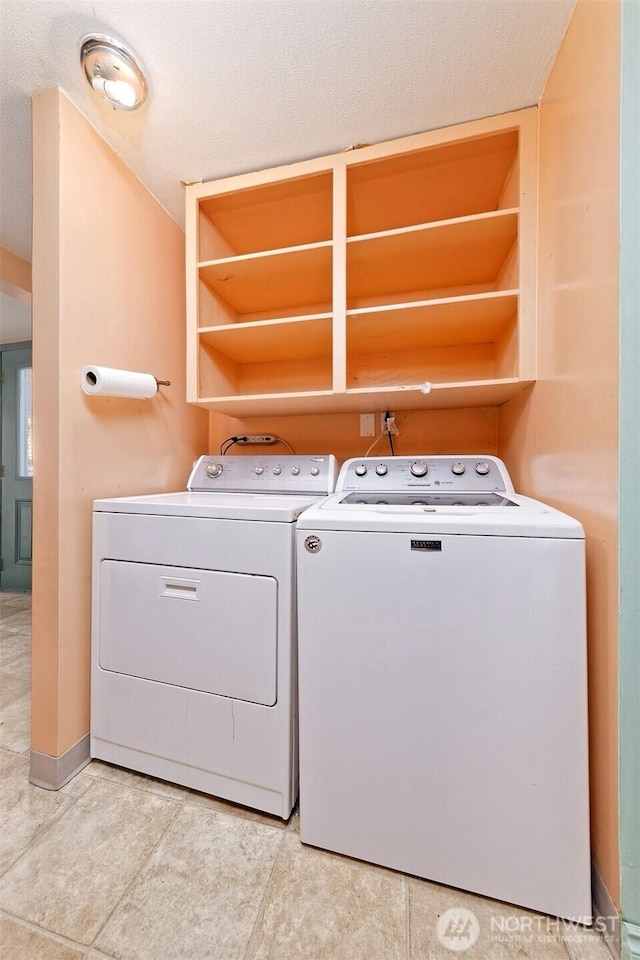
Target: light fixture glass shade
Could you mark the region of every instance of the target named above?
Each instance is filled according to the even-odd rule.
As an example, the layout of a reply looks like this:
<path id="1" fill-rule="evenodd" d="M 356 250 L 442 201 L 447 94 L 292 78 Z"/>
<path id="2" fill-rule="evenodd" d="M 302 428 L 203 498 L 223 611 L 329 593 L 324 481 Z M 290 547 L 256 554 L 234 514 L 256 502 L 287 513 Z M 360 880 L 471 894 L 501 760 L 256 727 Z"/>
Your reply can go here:
<path id="1" fill-rule="evenodd" d="M 80 50 L 80 59 L 86 78 L 94 91 L 116 109 L 135 110 L 142 106 L 148 95 L 147 83 L 141 67 L 132 52 L 119 41 L 101 34 L 92 34 L 82 40 Z"/>

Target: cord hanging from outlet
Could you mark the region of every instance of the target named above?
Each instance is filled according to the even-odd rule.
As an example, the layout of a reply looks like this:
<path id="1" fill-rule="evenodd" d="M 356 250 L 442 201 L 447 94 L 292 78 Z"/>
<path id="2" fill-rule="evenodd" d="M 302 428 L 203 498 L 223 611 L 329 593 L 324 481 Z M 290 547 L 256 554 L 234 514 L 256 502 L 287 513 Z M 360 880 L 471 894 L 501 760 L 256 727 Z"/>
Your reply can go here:
<path id="1" fill-rule="evenodd" d="M 387 410 L 383 415 L 383 434 L 387 435 L 389 441 L 390 451 L 392 456 L 395 456 L 393 437 L 399 434 L 399 431 L 395 421 L 395 417 L 393 413 Z"/>
<path id="2" fill-rule="evenodd" d="M 399 430 L 395 420 L 395 416 L 391 411 L 386 411 L 382 416 L 382 429 L 384 434 L 391 435 L 399 435 Z"/>
<path id="3" fill-rule="evenodd" d="M 391 455 L 395 457 L 395 451 L 393 441 L 393 436 L 397 436 L 400 432 L 395 420 L 394 414 L 389 411 L 380 414 L 380 431 L 377 437 L 369 446 L 364 455 L 366 457 L 370 456 L 373 450 L 385 436 L 388 438 Z"/>

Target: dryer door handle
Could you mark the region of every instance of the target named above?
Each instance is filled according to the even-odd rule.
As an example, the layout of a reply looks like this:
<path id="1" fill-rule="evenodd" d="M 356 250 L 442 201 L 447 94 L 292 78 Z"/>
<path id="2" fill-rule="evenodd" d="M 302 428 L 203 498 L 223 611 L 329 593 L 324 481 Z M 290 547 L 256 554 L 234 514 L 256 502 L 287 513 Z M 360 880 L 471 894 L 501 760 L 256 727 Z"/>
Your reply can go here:
<path id="1" fill-rule="evenodd" d="M 190 579 L 172 578 L 160 576 L 160 596 L 175 599 L 199 601 L 199 589 L 201 582 L 200 580 Z"/>

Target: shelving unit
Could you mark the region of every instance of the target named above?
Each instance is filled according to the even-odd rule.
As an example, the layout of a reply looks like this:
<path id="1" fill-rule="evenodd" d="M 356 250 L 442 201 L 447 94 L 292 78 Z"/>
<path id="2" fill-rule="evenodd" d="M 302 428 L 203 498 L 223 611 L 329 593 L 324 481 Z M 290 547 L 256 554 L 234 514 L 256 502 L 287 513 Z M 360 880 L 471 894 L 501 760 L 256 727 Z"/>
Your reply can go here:
<path id="1" fill-rule="evenodd" d="M 535 315 L 536 109 L 532 109 L 271 170 L 187 187 L 188 400 L 235 416 L 501 404 L 535 378 Z"/>

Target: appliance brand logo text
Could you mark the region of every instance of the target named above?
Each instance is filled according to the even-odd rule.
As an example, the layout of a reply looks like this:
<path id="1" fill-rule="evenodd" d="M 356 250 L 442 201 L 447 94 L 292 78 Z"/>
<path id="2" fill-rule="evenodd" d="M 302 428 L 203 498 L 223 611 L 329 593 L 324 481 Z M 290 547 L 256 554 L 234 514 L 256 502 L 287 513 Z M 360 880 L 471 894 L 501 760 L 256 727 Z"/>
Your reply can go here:
<path id="1" fill-rule="evenodd" d="M 442 551 L 442 541 L 411 539 L 411 550 L 426 551 Z"/>

